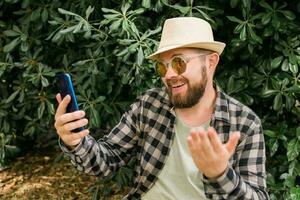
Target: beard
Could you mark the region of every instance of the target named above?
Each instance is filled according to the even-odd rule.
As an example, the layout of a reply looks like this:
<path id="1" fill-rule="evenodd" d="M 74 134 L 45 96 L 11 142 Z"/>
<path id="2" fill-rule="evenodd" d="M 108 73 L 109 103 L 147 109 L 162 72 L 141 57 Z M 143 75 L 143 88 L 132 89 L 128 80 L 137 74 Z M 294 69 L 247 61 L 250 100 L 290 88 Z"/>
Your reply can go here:
<path id="1" fill-rule="evenodd" d="M 176 108 L 188 108 L 192 107 L 197 104 L 204 94 L 207 83 L 206 68 L 202 66 L 202 70 L 201 74 L 202 80 L 194 84 L 190 84 L 189 80 L 182 76 L 175 77 L 170 79 L 166 81 L 168 86 L 166 89 L 170 99 L 171 104 Z M 177 82 L 181 82 L 186 84 L 188 88 L 185 95 L 183 94 L 172 94 L 172 85 Z"/>

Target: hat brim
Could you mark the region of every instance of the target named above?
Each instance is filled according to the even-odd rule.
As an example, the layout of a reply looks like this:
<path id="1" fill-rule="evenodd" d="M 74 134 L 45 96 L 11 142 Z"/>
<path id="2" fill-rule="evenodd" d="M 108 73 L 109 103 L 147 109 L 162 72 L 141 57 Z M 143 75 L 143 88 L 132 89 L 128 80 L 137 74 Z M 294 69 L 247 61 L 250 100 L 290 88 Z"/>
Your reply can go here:
<path id="1" fill-rule="evenodd" d="M 148 59 L 156 60 L 161 53 L 174 49 L 181 48 L 185 48 L 187 47 L 192 48 L 196 48 L 210 50 L 216 52 L 220 55 L 223 51 L 226 45 L 225 43 L 214 41 L 216 42 L 202 42 L 186 44 L 180 44 L 168 46 L 158 49 L 156 52 L 146 57 Z"/>

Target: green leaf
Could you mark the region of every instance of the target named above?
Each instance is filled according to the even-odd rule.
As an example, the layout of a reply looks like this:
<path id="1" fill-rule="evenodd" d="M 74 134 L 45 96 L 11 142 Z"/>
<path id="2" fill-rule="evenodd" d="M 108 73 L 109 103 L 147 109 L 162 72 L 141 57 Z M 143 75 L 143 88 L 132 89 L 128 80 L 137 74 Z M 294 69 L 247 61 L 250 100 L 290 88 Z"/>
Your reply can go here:
<path id="1" fill-rule="evenodd" d="M 208 10 L 212 8 L 210 8 L 201 6 L 197 6 L 193 8 L 196 9 L 199 13 L 201 17 L 202 15 L 201 19 L 202 18 L 213 23 L 215 23 L 213 19 L 207 14 L 203 11 L 203 9 L 207 9 Z"/>
<path id="2" fill-rule="evenodd" d="M 74 31 L 75 28 L 76 30 L 77 26 L 78 25 L 74 25 L 74 26 L 69 27 L 65 29 L 59 31 L 60 34 L 64 34 Z"/>
<path id="3" fill-rule="evenodd" d="M 294 20 L 296 17 L 294 13 L 291 11 L 287 10 L 285 11 L 280 11 L 284 16 L 285 17 L 289 20 Z"/>
<path id="4" fill-rule="evenodd" d="M 8 133 L 9 132 L 11 127 L 7 120 L 4 120 L 2 125 L 3 127 L 3 129 L 4 133 Z"/>
<path id="5" fill-rule="evenodd" d="M 183 14 L 185 15 L 186 14 L 190 11 L 191 8 L 187 6 L 188 7 L 179 6 L 181 5 L 175 4 L 177 5 L 172 5 L 171 7 L 179 11 Z"/>
<path id="6" fill-rule="evenodd" d="M 88 19 L 90 15 L 94 10 L 94 7 L 90 6 L 89 6 L 86 11 L 86 19 Z"/>
<path id="7" fill-rule="evenodd" d="M 42 76 L 41 79 L 42 86 L 45 87 L 49 86 L 49 82 L 48 79 Z"/>
<path id="8" fill-rule="evenodd" d="M 80 17 L 80 16 L 72 12 L 65 10 L 61 8 L 58 8 L 59 13 L 67 15 L 75 16 Z"/>
<path id="9" fill-rule="evenodd" d="M 277 151 L 279 146 L 278 140 L 276 138 L 272 138 L 272 139 L 268 141 L 268 146 L 270 150 L 270 155 L 272 158 Z"/>
<path id="10" fill-rule="evenodd" d="M 278 111 L 281 110 L 282 106 L 282 94 L 278 93 L 275 97 L 274 99 L 273 106 L 274 110 Z"/>
<path id="11" fill-rule="evenodd" d="M 7 104 L 14 100 L 17 95 L 19 94 L 20 90 L 17 90 L 11 94 L 6 100 L 5 103 Z"/>
<path id="12" fill-rule="evenodd" d="M 101 8 L 102 11 L 106 13 L 112 13 L 119 14 L 121 13 L 117 11 L 112 9 L 105 8 Z"/>
<path id="13" fill-rule="evenodd" d="M 273 27 L 269 26 L 265 28 L 263 34 L 264 37 L 269 37 L 273 35 L 274 34 L 274 30 Z"/>
<path id="14" fill-rule="evenodd" d="M 291 92 L 294 93 L 300 93 L 300 85 L 294 85 L 290 87 L 285 89 L 285 91 Z"/>
<path id="15" fill-rule="evenodd" d="M 258 36 L 256 35 L 252 28 L 248 27 L 248 30 L 252 39 L 255 41 L 256 41 L 261 44 L 263 43 L 262 39 Z"/>
<path id="16" fill-rule="evenodd" d="M 27 41 L 23 41 L 25 42 L 21 42 L 21 49 L 20 47 L 21 51 L 26 52 L 29 50 L 29 45 Z"/>
<path id="17" fill-rule="evenodd" d="M 278 93 L 280 91 L 276 90 L 268 89 L 264 89 L 262 92 L 261 96 L 264 98 L 266 98 L 274 95 Z"/>
<path id="18" fill-rule="evenodd" d="M 148 7 L 149 9 L 151 5 L 151 1 L 149 0 L 143 0 L 142 3 L 142 5 L 143 7 L 148 9 Z"/>
<path id="19" fill-rule="evenodd" d="M 274 69 L 278 67 L 282 61 L 283 60 L 283 56 L 279 56 L 279 57 L 274 58 L 271 63 L 271 67 Z"/>
<path id="20" fill-rule="evenodd" d="M 274 27 L 274 28 L 278 29 L 281 25 L 280 18 L 282 17 L 279 17 L 275 14 L 272 19 L 272 24 Z"/>
<path id="21" fill-rule="evenodd" d="M 103 102 L 106 98 L 105 96 L 101 96 L 97 97 L 98 98 L 94 101 L 97 103 Z"/>
<path id="22" fill-rule="evenodd" d="M 286 72 L 289 70 L 289 63 L 288 59 L 284 59 L 284 60 L 281 66 L 281 69 Z"/>
<path id="23" fill-rule="evenodd" d="M 76 26 L 76 27 L 73 31 L 73 33 L 78 33 L 81 29 L 83 25 L 83 21 L 80 21 Z"/>
<path id="24" fill-rule="evenodd" d="M 241 31 L 239 36 L 242 41 L 245 41 L 246 39 L 246 26 L 243 26 L 242 31 Z"/>
<path id="25" fill-rule="evenodd" d="M 292 161 L 289 166 L 289 170 L 288 173 L 292 175 L 295 175 L 296 176 L 300 174 L 300 164 L 297 160 L 296 158 L 296 160 Z"/>
<path id="26" fill-rule="evenodd" d="M 261 21 L 263 25 L 267 25 L 271 20 L 271 15 L 272 14 L 268 13 L 264 15 L 263 16 L 261 19 Z"/>
<path id="27" fill-rule="evenodd" d="M 3 47 L 3 52 L 7 53 L 13 50 L 20 42 L 20 38 L 19 37 L 15 39 L 8 44 Z"/>
<path id="28" fill-rule="evenodd" d="M 45 107 L 45 102 L 43 101 L 41 101 L 37 111 L 38 111 L 38 119 L 41 119 L 44 113 Z"/>
<path id="29" fill-rule="evenodd" d="M 275 138 L 276 137 L 276 133 L 273 131 L 269 130 L 265 130 L 264 133 L 266 135 L 272 138 Z"/>
<path id="30" fill-rule="evenodd" d="M 54 115 L 55 113 L 54 105 L 49 101 L 47 100 L 46 102 L 48 110 L 50 114 Z"/>
<path id="31" fill-rule="evenodd" d="M 132 11 L 131 10 L 132 14 L 131 17 L 136 15 L 140 15 L 146 10 L 143 8 L 139 8 L 139 9 Z"/>
<path id="32" fill-rule="evenodd" d="M 286 96 L 285 94 L 286 101 L 285 106 L 287 110 L 291 110 L 294 105 L 295 101 L 293 96 L 291 94 L 287 94 Z"/>
<path id="33" fill-rule="evenodd" d="M 245 22 L 241 20 L 234 16 L 226 16 L 230 21 L 235 22 L 241 24 Z"/>
<path id="34" fill-rule="evenodd" d="M 45 22 L 48 20 L 48 10 L 47 9 L 43 9 L 43 12 L 41 14 L 42 21 Z"/>
<path id="35" fill-rule="evenodd" d="M 109 29 L 110 27 L 110 31 L 114 30 L 118 30 L 122 22 L 122 19 L 119 19 L 115 21 L 110 25 Z"/>
<path id="36" fill-rule="evenodd" d="M 297 73 L 298 75 L 298 65 L 294 64 L 290 64 L 289 67 L 291 72 L 296 75 Z"/>
<path id="37" fill-rule="evenodd" d="M 121 10 L 124 16 L 126 14 L 128 9 L 129 9 L 131 5 L 128 3 L 124 3 L 126 4 L 122 4 L 121 9 Z"/>
<path id="38" fill-rule="evenodd" d="M 107 19 L 111 19 L 109 20 L 116 19 L 121 16 L 119 13 L 117 14 L 108 14 L 102 15 Z"/>
<path id="39" fill-rule="evenodd" d="M 238 5 L 239 1 L 240 0 L 230 0 L 230 4 L 231 8 L 234 8 Z"/>
<path id="40" fill-rule="evenodd" d="M 261 6 L 265 8 L 270 11 L 273 11 L 273 9 L 269 4 L 264 1 L 260 1 L 259 4 Z"/>
<path id="41" fill-rule="evenodd" d="M 299 144 L 299 140 L 296 138 L 292 139 L 288 144 L 287 149 L 287 155 L 288 161 L 292 161 L 298 157 L 299 153 L 299 148 L 300 148 Z"/>
<path id="42" fill-rule="evenodd" d="M 143 51 L 141 47 L 139 47 L 137 57 L 137 64 L 140 65 L 142 64 L 144 59 L 144 55 Z"/>
<path id="43" fill-rule="evenodd" d="M 20 33 L 13 30 L 5 30 L 3 33 L 7 36 L 11 37 L 20 36 Z"/>
<path id="44" fill-rule="evenodd" d="M 291 200 L 299 200 L 300 198 L 300 188 L 298 187 L 292 187 L 290 190 L 290 196 Z"/>
<path id="45" fill-rule="evenodd" d="M 228 93 L 232 93 L 233 90 L 234 92 L 234 87 L 235 83 L 233 75 L 232 77 L 231 75 L 227 83 L 227 91 Z"/>
<path id="46" fill-rule="evenodd" d="M 288 174 L 288 175 L 284 177 L 284 183 L 283 184 L 288 187 L 289 187 L 289 188 L 294 186 L 295 181 L 295 177 L 291 176 L 293 175 Z"/>
<path id="47" fill-rule="evenodd" d="M 39 20 L 39 18 L 41 14 L 41 9 L 39 8 L 37 9 L 32 11 L 30 17 L 31 21 L 36 21 L 38 18 Z"/>
<path id="48" fill-rule="evenodd" d="M 91 124 L 96 127 L 98 127 L 100 124 L 100 117 L 98 112 L 95 108 L 94 110 L 94 107 L 91 107 L 90 111 L 91 109 Z"/>
<path id="49" fill-rule="evenodd" d="M 104 108 L 107 113 L 112 114 L 114 113 L 114 111 L 111 107 L 104 103 L 102 104 Z"/>

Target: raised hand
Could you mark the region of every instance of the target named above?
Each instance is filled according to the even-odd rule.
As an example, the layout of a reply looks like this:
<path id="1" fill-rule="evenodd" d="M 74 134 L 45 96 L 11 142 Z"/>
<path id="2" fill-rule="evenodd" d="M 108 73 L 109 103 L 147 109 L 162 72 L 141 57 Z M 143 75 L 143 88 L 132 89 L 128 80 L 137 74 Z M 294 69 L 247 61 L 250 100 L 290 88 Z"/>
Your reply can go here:
<path id="1" fill-rule="evenodd" d="M 54 125 L 56 129 L 57 133 L 65 144 L 71 148 L 75 146 L 80 142 L 81 138 L 82 138 L 89 134 L 89 130 L 87 129 L 84 130 L 76 133 L 70 131 L 82 127 L 88 124 L 88 119 L 82 117 L 86 116 L 84 111 L 77 111 L 70 113 L 65 113 L 66 111 L 67 106 L 70 102 L 71 98 L 68 94 L 62 101 L 60 94 L 56 94 L 56 98 L 59 104 L 55 116 L 55 123 Z"/>
<path id="2" fill-rule="evenodd" d="M 240 132 L 234 132 L 230 134 L 230 138 L 226 144 L 222 144 L 220 139 L 214 128 L 210 127 L 206 131 L 202 128 L 196 129 L 192 129 L 190 135 L 187 140 L 188 140 L 188 144 L 193 160 L 199 171 L 203 173 L 207 178 L 217 178 L 221 176 L 225 171 L 227 167 L 230 158 L 233 154 L 238 143 L 240 136 Z"/>

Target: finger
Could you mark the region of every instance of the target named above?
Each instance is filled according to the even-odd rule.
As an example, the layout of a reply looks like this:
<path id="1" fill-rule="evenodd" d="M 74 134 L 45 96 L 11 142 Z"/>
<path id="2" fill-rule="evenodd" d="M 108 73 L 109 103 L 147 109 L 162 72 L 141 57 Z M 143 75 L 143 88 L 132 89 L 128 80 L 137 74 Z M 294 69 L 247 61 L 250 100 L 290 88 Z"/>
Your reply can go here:
<path id="1" fill-rule="evenodd" d="M 72 122 L 65 124 L 64 127 L 65 130 L 71 131 L 78 128 L 82 127 L 88 124 L 88 120 L 85 118 L 83 119 L 82 119 Z"/>
<path id="2" fill-rule="evenodd" d="M 230 136 L 229 140 L 226 144 L 225 147 L 230 154 L 231 155 L 233 154 L 238 143 L 238 141 L 240 137 L 240 132 L 233 132 Z"/>
<path id="3" fill-rule="evenodd" d="M 61 101 L 61 96 L 59 92 L 56 96 L 56 99 L 58 103 L 61 103 L 62 99 Z"/>
<path id="4" fill-rule="evenodd" d="M 195 148 L 198 146 L 200 146 L 201 142 L 199 137 L 198 134 L 198 130 L 194 128 L 190 131 L 190 134 L 188 138 L 189 139 L 192 146 L 190 147 Z"/>
<path id="5" fill-rule="evenodd" d="M 191 152 L 192 151 L 197 147 L 197 139 L 196 141 L 193 135 L 192 137 L 192 134 L 187 137 L 188 146 Z"/>
<path id="6" fill-rule="evenodd" d="M 70 95 L 66 95 L 68 96 L 65 96 L 61 102 L 60 102 L 56 112 L 55 118 L 56 118 L 64 114 L 66 111 L 67 106 L 71 100 L 71 99 Z"/>
<path id="7" fill-rule="evenodd" d="M 213 127 L 209 127 L 208 130 L 208 134 L 211 144 L 213 147 L 213 149 L 217 152 L 221 152 L 222 150 L 222 146 L 223 146 L 219 137 L 217 133 Z"/>
<path id="8" fill-rule="evenodd" d="M 199 130 L 198 134 L 201 140 L 201 147 L 200 147 L 202 151 L 203 153 L 204 151 L 205 156 L 209 158 L 211 158 L 215 153 L 212 145 L 209 139 L 207 131 L 203 130 L 205 129 L 201 127 Z"/>
<path id="9" fill-rule="evenodd" d="M 57 117 L 57 121 L 56 123 L 58 126 L 62 126 L 63 125 L 71 122 L 74 121 L 78 120 L 84 117 L 85 116 L 85 112 L 81 110 L 80 111 L 76 111 L 71 113 L 68 113 L 64 114 L 58 118 Z"/>
<path id="10" fill-rule="evenodd" d="M 87 129 L 81 131 L 80 132 L 69 134 L 65 136 L 66 141 L 70 141 L 70 143 L 73 141 L 80 139 L 84 137 L 89 134 L 89 130 Z"/>

